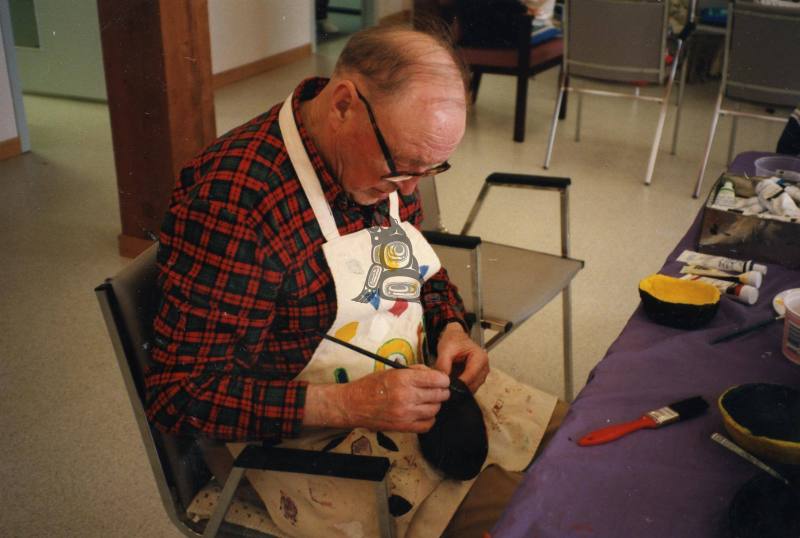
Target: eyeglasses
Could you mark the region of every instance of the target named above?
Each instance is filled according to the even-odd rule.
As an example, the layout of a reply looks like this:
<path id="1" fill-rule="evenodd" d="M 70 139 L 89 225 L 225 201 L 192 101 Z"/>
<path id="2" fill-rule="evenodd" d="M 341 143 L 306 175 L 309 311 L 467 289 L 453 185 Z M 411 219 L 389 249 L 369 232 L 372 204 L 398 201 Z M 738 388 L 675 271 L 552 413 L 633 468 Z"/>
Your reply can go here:
<path id="1" fill-rule="evenodd" d="M 393 159 L 383 136 L 378 126 L 372 109 L 366 98 L 365 98 L 356 87 L 357 95 L 364 104 L 368 114 L 372 128 L 383 154 L 385 160 L 391 173 L 381 176 L 381 179 L 391 182 L 402 182 L 412 178 L 436 175 L 444 172 L 450 169 L 451 165 L 446 161 L 440 164 L 420 172 L 401 171 L 397 170 Z"/>

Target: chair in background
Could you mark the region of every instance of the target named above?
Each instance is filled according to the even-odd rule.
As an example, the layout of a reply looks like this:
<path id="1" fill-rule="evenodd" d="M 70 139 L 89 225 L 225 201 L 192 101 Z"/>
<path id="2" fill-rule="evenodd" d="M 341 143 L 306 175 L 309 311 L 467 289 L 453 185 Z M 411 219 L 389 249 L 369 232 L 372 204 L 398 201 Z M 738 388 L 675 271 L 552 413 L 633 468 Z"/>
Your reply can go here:
<path id="1" fill-rule="evenodd" d="M 668 67 L 666 60 L 668 53 L 668 2 L 656 0 L 566 0 L 563 23 L 565 44 L 562 68 L 559 77 L 559 92 L 554 113 L 543 167 L 549 169 L 561 103 L 567 92 L 578 93 L 575 141 L 580 141 L 582 94 L 630 98 L 660 103 L 661 107 L 645 176 L 645 184 L 650 185 L 662 135 L 678 61 L 681 55 L 683 39 L 678 39 L 672 65 Z M 571 84 L 576 78 L 614 83 L 637 84 L 634 93 L 579 88 Z M 638 84 L 651 83 L 666 86 L 662 97 L 640 95 Z M 673 154 L 677 141 L 676 137 L 673 142 Z"/>
<path id="2" fill-rule="evenodd" d="M 556 37 L 535 45 L 531 45 L 531 31 L 532 17 L 528 15 L 525 7 L 517 0 L 489 3 L 484 0 L 455 0 L 456 24 L 456 50 L 469 68 L 471 75 L 470 87 L 473 104 L 477 97 L 483 73 L 508 75 L 516 77 L 516 94 L 514 118 L 513 141 L 524 142 L 527 108 L 527 96 L 530 77 L 561 64 L 563 41 L 561 37 Z"/>
<path id="3" fill-rule="evenodd" d="M 206 439 L 163 434 L 148 423 L 145 412 L 144 374 L 150 362 L 149 349 L 152 336 L 152 324 L 157 306 L 157 274 L 156 257 L 157 245 L 153 245 L 114 277 L 107 280 L 95 289 L 107 327 L 164 508 L 173 524 L 186 536 L 218 536 L 252 538 L 270 535 L 222 521 L 247 468 L 341 477 L 374 482 L 382 537 L 394 536 L 389 512 L 386 475 L 389 465 L 388 458 L 284 449 L 250 444 L 234 461 L 223 444 Z M 217 507 L 210 520 L 194 523 L 185 512 L 198 492 L 213 478 L 224 486 L 217 502 Z"/>
<path id="4" fill-rule="evenodd" d="M 460 233 L 456 234 L 447 233 L 442 226 L 434 178 L 420 182 L 420 191 L 425 217 L 423 228 L 425 236 L 432 245 L 453 282 L 459 287 L 466 308 L 476 322 L 472 327 L 472 338 L 490 350 L 561 292 L 562 296 L 564 398 L 571 402 L 573 395 L 572 337 L 570 282 L 583 267 L 585 262 L 569 258 L 569 193 L 570 179 L 516 174 L 494 173 L 487 177 Z M 560 223 L 561 253 L 556 255 L 485 241 L 478 237 L 468 235 L 491 189 L 497 187 L 503 187 L 557 191 L 560 195 Z M 484 343 L 484 329 L 494 334 Z"/>
<path id="5" fill-rule="evenodd" d="M 739 0 L 729 6 L 723 73 L 702 163 L 692 197 L 698 198 L 720 116 L 728 115 L 734 118 L 728 152 L 728 162 L 734 153 L 737 118 L 744 117 L 786 123 L 790 111 L 800 103 L 800 22 L 800 8 L 770 6 L 748 1 Z M 785 116 L 757 113 L 725 107 L 726 100 L 737 104 L 745 102 L 771 108 L 787 108 Z"/>

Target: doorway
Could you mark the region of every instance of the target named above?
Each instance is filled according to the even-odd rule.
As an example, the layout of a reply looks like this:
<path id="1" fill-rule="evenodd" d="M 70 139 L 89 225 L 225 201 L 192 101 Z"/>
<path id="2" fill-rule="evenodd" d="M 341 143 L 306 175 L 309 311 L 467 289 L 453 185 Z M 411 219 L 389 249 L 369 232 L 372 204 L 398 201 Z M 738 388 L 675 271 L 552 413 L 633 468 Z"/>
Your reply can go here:
<path id="1" fill-rule="evenodd" d="M 319 44 L 342 39 L 362 29 L 375 24 L 375 13 L 374 0 L 315 0 L 316 39 Z"/>

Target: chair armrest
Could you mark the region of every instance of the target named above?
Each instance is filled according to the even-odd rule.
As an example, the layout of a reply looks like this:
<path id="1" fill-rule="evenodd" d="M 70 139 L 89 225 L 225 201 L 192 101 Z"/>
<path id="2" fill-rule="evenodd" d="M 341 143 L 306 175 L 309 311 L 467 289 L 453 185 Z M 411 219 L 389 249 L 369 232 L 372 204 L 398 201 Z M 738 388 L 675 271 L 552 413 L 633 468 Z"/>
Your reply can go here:
<path id="1" fill-rule="evenodd" d="M 498 172 L 490 174 L 485 180 L 487 185 L 498 186 L 504 185 L 511 186 L 518 186 L 536 188 L 566 190 L 571 184 L 571 179 L 568 178 L 523 174 L 503 173 Z"/>
<path id="2" fill-rule="evenodd" d="M 264 470 L 291 472 L 322 476 L 329 476 L 378 482 L 383 480 L 390 466 L 389 458 L 374 456 L 367 456 L 275 447 L 265 447 L 258 445 L 248 445 L 238 456 L 233 463 L 235 467 Z"/>
<path id="3" fill-rule="evenodd" d="M 423 235 L 428 242 L 434 245 L 437 245 L 456 248 L 474 249 L 481 244 L 481 238 L 477 236 L 473 236 L 454 234 L 445 232 L 431 231 L 422 231 Z"/>
<path id="4" fill-rule="evenodd" d="M 246 469 L 251 469 L 293 472 L 321 476 L 330 476 L 375 482 L 375 500 L 377 504 L 379 525 L 382 537 L 393 536 L 388 499 L 388 485 L 385 479 L 390 465 L 389 458 L 284 448 L 266 447 L 259 445 L 248 445 L 235 459 L 233 468 L 224 485 L 217 502 L 217 506 L 207 524 L 202 536 L 211 538 L 216 536 Z"/>

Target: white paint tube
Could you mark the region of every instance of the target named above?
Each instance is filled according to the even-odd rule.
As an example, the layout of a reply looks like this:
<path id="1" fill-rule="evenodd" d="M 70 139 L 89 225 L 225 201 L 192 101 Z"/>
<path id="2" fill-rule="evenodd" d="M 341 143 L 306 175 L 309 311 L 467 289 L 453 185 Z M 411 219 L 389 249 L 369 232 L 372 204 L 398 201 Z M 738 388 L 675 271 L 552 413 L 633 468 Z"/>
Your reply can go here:
<path id="1" fill-rule="evenodd" d="M 783 182 L 775 179 L 766 179 L 759 182 L 755 185 L 755 190 L 761 205 L 774 215 L 795 218 L 800 217 L 800 210 L 797 206 L 793 198 L 785 191 Z"/>
<path id="2" fill-rule="evenodd" d="M 756 271 L 750 271 L 738 274 L 729 273 L 718 269 L 706 268 L 701 266 L 687 265 L 681 269 L 681 274 L 688 274 L 712 277 L 724 280 L 734 280 L 744 284 L 750 285 L 758 289 L 761 285 L 763 280 L 762 274 Z"/>
<path id="3" fill-rule="evenodd" d="M 757 271 L 765 275 L 767 272 L 767 266 L 755 263 L 751 260 L 744 261 L 718 256 L 704 254 L 689 250 L 684 250 L 678 258 L 677 261 L 690 265 L 696 265 L 708 268 L 713 268 L 735 273 L 744 273 L 750 271 Z"/>
<path id="4" fill-rule="evenodd" d="M 753 305 L 758 299 L 759 294 L 758 289 L 752 286 L 718 279 L 709 277 L 687 274 L 680 278 L 687 280 L 694 280 L 710 284 L 717 288 L 721 292 L 731 299 L 744 303 L 748 305 Z"/>

